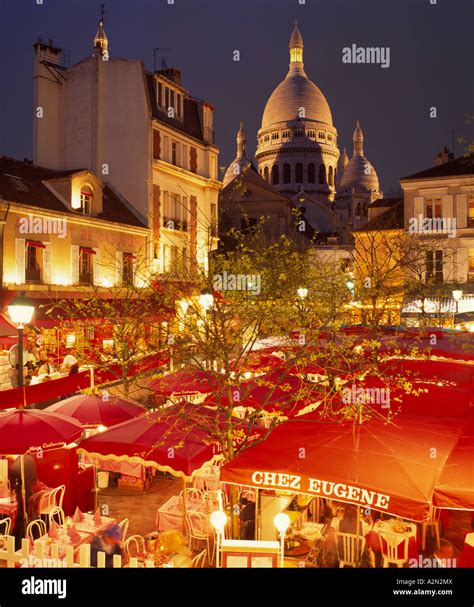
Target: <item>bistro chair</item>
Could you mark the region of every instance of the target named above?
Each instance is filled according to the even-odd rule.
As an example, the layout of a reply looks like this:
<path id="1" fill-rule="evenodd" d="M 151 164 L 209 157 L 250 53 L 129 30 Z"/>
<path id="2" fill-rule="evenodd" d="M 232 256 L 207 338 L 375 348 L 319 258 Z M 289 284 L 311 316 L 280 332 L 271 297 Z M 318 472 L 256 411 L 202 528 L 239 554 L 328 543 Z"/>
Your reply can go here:
<path id="1" fill-rule="evenodd" d="M 388 568 L 390 563 L 395 564 L 395 566 L 403 568 L 406 563 L 408 563 L 408 555 L 409 537 L 404 537 L 400 542 L 400 538 L 398 535 L 390 533 L 379 533 L 383 561 L 383 567 Z M 402 546 L 402 557 L 399 557 L 400 546 Z"/>
<path id="2" fill-rule="evenodd" d="M 221 503 L 224 510 L 227 508 L 227 497 L 225 493 L 220 489 L 216 490 L 206 491 L 204 493 L 204 499 L 210 502 L 211 507 L 215 509 L 219 507 L 219 496 L 221 499 Z"/>
<path id="3" fill-rule="evenodd" d="M 193 557 L 192 561 L 191 568 L 204 568 L 205 563 L 207 554 L 207 550 L 203 548 L 203 550 Z"/>
<path id="4" fill-rule="evenodd" d="M 57 506 L 54 506 L 50 511 L 48 515 L 49 527 L 51 527 L 52 521 L 56 522 L 57 525 L 62 526 L 64 525 L 65 519 L 65 515 L 63 509 Z"/>
<path id="5" fill-rule="evenodd" d="M 55 507 L 63 508 L 62 506 L 65 490 L 65 485 L 61 485 L 49 491 L 44 493 L 41 497 L 39 508 L 39 515 L 41 516 L 45 515 L 48 516 L 50 511 Z"/>
<path id="6" fill-rule="evenodd" d="M 122 541 L 125 541 L 125 539 L 127 535 L 129 524 L 129 518 L 125 518 L 117 524 L 119 528 L 121 533 Z"/>
<path id="7" fill-rule="evenodd" d="M 47 534 L 47 529 L 45 521 L 41 519 L 35 519 L 28 524 L 26 532 L 26 536 L 33 542 L 43 536 Z"/>
<path id="8" fill-rule="evenodd" d="M 213 562 L 215 542 L 213 540 L 213 530 L 206 515 L 201 512 L 193 511 L 190 510 L 186 513 L 185 522 L 187 533 L 190 540 L 190 547 L 193 552 L 202 550 L 205 544 L 207 551 L 209 564 Z"/>
<path id="9" fill-rule="evenodd" d="M 6 536 L 9 536 L 10 534 L 12 523 L 12 518 L 8 517 L 1 520 L 0 521 L 0 548 L 4 547 L 6 543 Z"/>
<path id="10" fill-rule="evenodd" d="M 425 550 L 426 540 L 426 533 L 428 528 L 430 528 L 432 538 L 435 533 L 436 541 L 436 545 L 439 550 L 440 546 L 440 521 L 441 509 L 430 506 L 429 520 L 421 522 L 421 546 L 422 550 Z"/>
<path id="11" fill-rule="evenodd" d="M 186 491 L 186 501 L 203 501 L 204 497 L 203 491 L 199 489 L 195 488 L 187 488 Z M 183 490 L 182 490 L 179 495 L 181 499 L 183 496 Z"/>
<path id="12" fill-rule="evenodd" d="M 125 541 L 124 546 L 124 553 L 128 561 L 131 558 L 137 557 L 145 554 L 145 539 L 140 535 L 132 535 Z"/>
<path id="13" fill-rule="evenodd" d="M 347 566 L 356 567 L 358 566 L 365 548 L 365 538 L 354 534 L 336 532 L 335 537 L 337 554 L 340 568 Z"/>

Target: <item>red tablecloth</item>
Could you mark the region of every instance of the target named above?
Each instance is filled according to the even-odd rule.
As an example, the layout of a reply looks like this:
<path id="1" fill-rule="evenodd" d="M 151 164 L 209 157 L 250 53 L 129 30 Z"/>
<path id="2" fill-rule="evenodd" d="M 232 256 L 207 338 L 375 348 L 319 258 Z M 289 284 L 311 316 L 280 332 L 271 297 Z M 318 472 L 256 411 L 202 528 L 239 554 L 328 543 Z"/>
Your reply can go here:
<path id="1" fill-rule="evenodd" d="M 17 516 L 18 512 L 18 505 L 16 497 L 13 491 L 10 495 L 11 496 L 0 498 L 0 515 L 12 518 L 12 529 L 14 529 L 16 525 Z"/>
<path id="2" fill-rule="evenodd" d="M 459 567 L 466 568 L 474 568 L 474 533 L 468 533 L 465 539 L 465 543 L 461 552 L 459 560 Z"/>

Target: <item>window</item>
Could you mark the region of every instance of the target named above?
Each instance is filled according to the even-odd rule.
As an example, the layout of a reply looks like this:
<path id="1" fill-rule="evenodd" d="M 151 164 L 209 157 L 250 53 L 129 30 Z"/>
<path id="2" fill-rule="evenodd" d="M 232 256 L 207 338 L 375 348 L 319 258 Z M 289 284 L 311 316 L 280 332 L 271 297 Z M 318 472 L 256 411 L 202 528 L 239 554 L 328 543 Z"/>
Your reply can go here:
<path id="1" fill-rule="evenodd" d="M 468 212 L 467 227 L 474 227 L 474 197 L 469 198 L 468 208 Z"/>
<path id="2" fill-rule="evenodd" d="M 45 247 L 42 243 L 30 241 L 27 241 L 26 245 L 25 281 L 31 283 L 39 283 L 42 279 L 41 273 L 42 255 L 42 251 Z"/>
<path id="3" fill-rule="evenodd" d="M 304 179 L 303 174 L 303 164 L 301 163 L 296 163 L 295 168 L 295 183 L 303 183 Z"/>
<path id="4" fill-rule="evenodd" d="M 329 166 L 328 173 L 328 182 L 330 186 L 333 186 L 334 184 L 334 179 L 333 181 L 334 175 L 334 171 L 332 166 Z"/>
<path id="5" fill-rule="evenodd" d="M 10 182 L 17 190 L 22 191 L 28 191 L 28 187 L 25 185 L 20 177 L 7 174 L 4 174 Z"/>
<path id="6" fill-rule="evenodd" d="M 474 281 L 474 249 L 469 249 L 468 252 L 468 281 Z"/>
<path id="7" fill-rule="evenodd" d="M 171 147 L 171 162 L 173 165 L 177 165 L 177 143 L 173 141 L 172 140 Z"/>
<path id="8" fill-rule="evenodd" d="M 441 198 L 430 198 L 432 199 L 427 199 L 426 204 L 426 217 L 434 219 L 435 218 L 442 218 L 442 205 Z"/>
<path id="9" fill-rule="evenodd" d="M 211 236 L 216 237 L 217 237 L 218 232 L 217 217 L 217 204 L 215 203 L 211 203 L 211 224 L 210 228 L 211 232 Z"/>
<path id="10" fill-rule="evenodd" d="M 315 164 L 313 163 L 309 163 L 307 169 L 307 179 L 308 183 L 315 183 Z"/>
<path id="11" fill-rule="evenodd" d="M 123 253 L 123 259 L 122 261 L 123 265 L 122 274 L 122 278 L 123 284 L 130 285 L 134 284 L 135 255 L 130 253 Z"/>
<path id="12" fill-rule="evenodd" d="M 177 93 L 176 96 L 177 110 L 177 114 L 178 118 L 181 118 L 182 116 L 182 95 L 179 93 Z"/>
<path id="13" fill-rule="evenodd" d="M 84 247 L 80 247 L 79 254 L 79 283 L 89 285 L 93 284 L 93 256 L 96 252 L 92 249 Z"/>
<path id="14" fill-rule="evenodd" d="M 325 139 L 325 133 L 323 132 L 318 132 L 318 139 L 323 140 Z"/>
<path id="15" fill-rule="evenodd" d="M 329 134 L 327 136 L 327 141 L 332 141 L 332 136 L 333 135 Z"/>
<path id="16" fill-rule="evenodd" d="M 163 192 L 164 203 L 163 226 L 168 229 L 175 230 L 188 231 L 187 203 L 187 197 L 181 197 L 181 195 L 167 192 Z"/>
<path id="17" fill-rule="evenodd" d="M 326 168 L 324 164 L 321 164 L 319 167 L 319 184 L 326 184 Z"/>
<path id="18" fill-rule="evenodd" d="M 291 131 L 289 130 L 284 130 L 282 133 L 282 140 L 284 141 L 288 141 L 291 137 Z"/>
<path id="19" fill-rule="evenodd" d="M 283 168 L 283 184 L 287 184 L 291 183 L 291 165 L 288 163 L 284 163 Z"/>
<path id="20" fill-rule="evenodd" d="M 314 130 L 308 130 L 307 133 L 308 138 L 312 140 L 315 140 L 316 138 L 316 131 Z"/>
<path id="21" fill-rule="evenodd" d="M 88 186 L 82 186 L 80 193 L 80 206 L 77 210 L 82 213 L 89 216 L 92 212 L 92 208 L 93 194 L 92 189 Z"/>
<path id="22" fill-rule="evenodd" d="M 303 129 L 295 129 L 294 132 L 294 136 L 297 137 L 303 137 L 304 133 Z"/>
<path id="23" fill-rule="evenodd" d="M 269 179 L 269 168 L 267 165 L 264 169 L 264 178 L 268 183 Z"/>
<path id="24" fill-rule="evenodd" d="M 279 132 L 273 132 L 271 136 L 272 140 L 272 142 L 274 141 L 278 141 L 280 137 L 280 136 Z"/>
<path id="25" fill-rule="evenodd" d="M 170 107 L 174 109 L 175 109 L 175 91 L 171 89 L 170 92 Z"/>
<path id="26" fill-rule="evenodd" d="M 271 137 L 267 134 L 266 136 L 265 134 L 265 138 L 264 140 L 265 142 L 269 142 L 270 138 Z"/>
<path id="27" fill-rule="evenodd" d="M 163 86 L 161 82 L 158 82 L 157 93 L 157 101 L 158 107 L 162 108 L 163 106 Z"/>
<path id="28" fill-rule="evenodd" d="M 165 86 L 165 109 L 167 113 L 170 106 L 170 92 L 169 88 Z"/>
<path id="29" fill-rule="evenodd" d="M 278 185 L 279 183 L 279 168 L 276 164 L 272 166 L 272 184 L 274 185 Z"/>
<path id="30" fill-rule="evenodd" d="M 433 280 L 438 283 L 443 282 L 443 250 L 438 250 L 436 251 L 426 251 L 426 280 Z"/>

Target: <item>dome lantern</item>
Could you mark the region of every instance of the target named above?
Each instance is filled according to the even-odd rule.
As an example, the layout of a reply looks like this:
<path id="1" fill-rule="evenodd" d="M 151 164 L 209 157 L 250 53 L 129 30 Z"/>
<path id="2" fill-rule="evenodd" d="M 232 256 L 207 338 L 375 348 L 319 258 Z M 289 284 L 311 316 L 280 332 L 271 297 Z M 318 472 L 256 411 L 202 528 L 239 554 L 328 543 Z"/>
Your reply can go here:
<path id="1" fill-rule="evenodd" d="M 357 120 L 355 129 L 353 135 L 353 140 L 354 148 L 353 155 L 358 155 L 363 156 L 364 153 L 363 148 L 363 143 L 364 139 L 363 132 L 360 126 L 359 120 Z"/>
<path id="2" fill-rule="evenodd" d="M 290 65 L 293 63 L 303 63 L 303 47 L 304 49 L 303 39 L 297 25 L 296 19 L 294 29 L 291 35 L 289 44 L 290 54 Z"/>

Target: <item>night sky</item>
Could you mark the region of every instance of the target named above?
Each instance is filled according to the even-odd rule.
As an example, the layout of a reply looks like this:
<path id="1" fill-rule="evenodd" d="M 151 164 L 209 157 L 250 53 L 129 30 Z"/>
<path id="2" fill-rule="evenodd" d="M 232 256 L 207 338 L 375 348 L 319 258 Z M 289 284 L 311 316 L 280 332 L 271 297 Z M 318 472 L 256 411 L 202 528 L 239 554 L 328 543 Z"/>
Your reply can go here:
<path id="1" fill-rule="evenodd" d="M 386 196 L 397 187 L 399 177 L 430 167 L 437 152 L 452 142 L 451 129 L 460 129 L 455 135 L 472 141 L 472 126 L 466 125 L 466 115 L 473 114 L 472 59 L 472 27 L 474 8 L 473 0 L 438 0 L 435 6 L 427 0 L 308 0 L 301 6 L 298 0 L 175 0 L 171 6 L 167 0 L 109 0 L 106 4 L 105 28 L 109 39 L 110 56 L 143 60 L 148 70 L 153 70 L 153 48 L 160 47 L 169 67 L 179 67 L 183 74 L 183 84 L 193 96 L 207 99 L 215 108 L 216 141 L 221 151 L 219 166 L 226 165 L 235 157 L 235 135 L 241 119 L 245 122 L 249 154 L 254 154 L 257 134 L 266 100 L 288 71 L 288 41 L 296 17 L 305 43 L 304 57 L 306 73 L 321 89 L 328 100 L 339 136 L 339 146 L 352 154 L 352 134 L 356 119 L 360 119 L 365 137 L 365 155 L 374 164 Z M 43 0 L 43 5 L 37 5 L 35 0 L 0 0 L 1 87 L 0 92 L 0 154 L 21 158 L 32 158 L 32 89 L 33 43 L 39 38 L 52 38 L 57 46 L 71 50 L 71 65 L 90 54 L 100 12 L 98 0 Z M 346 65 L 342 63 L 342 48 L 353 45 L 390 47 L 391 65 L 387 70 L 375 65 Z M 430 106 L 437 106 L 438 119 L 429 118 Z M 456 156 L 464 152 L 465 144 L 456 142 Z M 240 50 L 241 62 L 233 61 L 233 50 Z"/>

